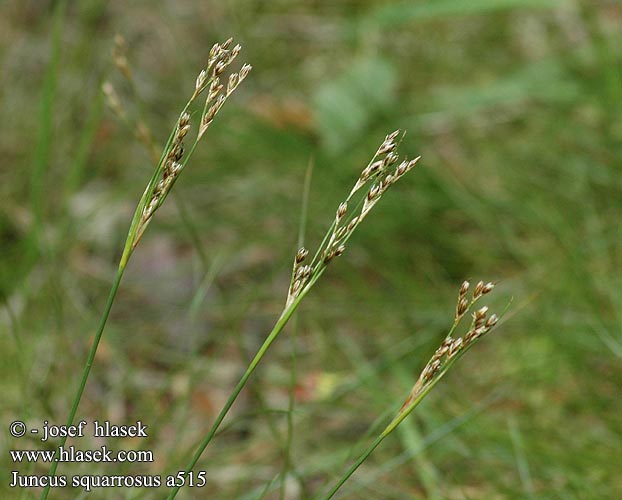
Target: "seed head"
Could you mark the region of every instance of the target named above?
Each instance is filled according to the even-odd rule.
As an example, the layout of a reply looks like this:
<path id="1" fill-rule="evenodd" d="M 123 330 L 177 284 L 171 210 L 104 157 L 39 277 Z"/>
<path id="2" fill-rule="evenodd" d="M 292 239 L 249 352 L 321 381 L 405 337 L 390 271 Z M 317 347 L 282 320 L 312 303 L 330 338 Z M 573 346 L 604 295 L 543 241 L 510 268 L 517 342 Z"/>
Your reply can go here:
<path id="1" fill-rule="evenodd" d="M 499 318 L 494 314 L 492 314 L 488 319 L 485 324 L 485 325 L 487 328 L 491 328 L 497 324 Z"/>
<path id="2" fill-rule="evenodd" d="M 343 202 L 339 205 L 336 216 L 339 221 L 345 214 L 346 214 L 348 209 L 348 205 L 347 202 Z"/>

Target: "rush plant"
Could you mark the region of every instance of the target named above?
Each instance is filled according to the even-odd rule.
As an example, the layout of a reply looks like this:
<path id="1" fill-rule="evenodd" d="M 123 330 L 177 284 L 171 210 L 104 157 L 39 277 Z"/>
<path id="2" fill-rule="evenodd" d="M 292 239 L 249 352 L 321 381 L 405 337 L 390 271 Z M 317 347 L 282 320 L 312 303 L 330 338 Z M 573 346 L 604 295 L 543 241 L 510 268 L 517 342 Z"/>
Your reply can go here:
<path id="1" fill-rule="evenodd" d="M 388 189 L 416 165 L 420 157 L 400 161 L 397 152 L 398 138 L 404 136 L 397 130 L 386 136 L 368 164 L 363 170 L 347 197 L 337 208 L 334 219 L 312 258 L 308 261 L 309 251 L 303 247 L 298 250 L 294 258 L 292 274 L 284 307 L 278 319 L 229 397 L 215 420 L 196 450 L 185 470 L 186 474 L 192 471 L 203 453 L 216 434 L 221 424 L 250 377 L 270 347 L 281 333 L 296 309 L 326 270 L 329 264 L 345 252 L 347 242 L 357 228 Z M 174 487 L 168 497 L 169 500 L 174 499 L 181 487 Z"/>
<path id="2" fill-rule="evenodd" d="M 182 171 L 187 164 L 200 141 L 229 96 L 234 92 L 251 70 L 251 66 L 245 63 L 238 72 L 233 72 L 225 83 L 221 83 L 221 75 L 235 59 L 241 50 L 240 44 L 233 46 L 233 40 L 229 39 L 223 43 L 217 43 L 211 48 L 205 68 L 201 70 L 196 79 L 194 90 L 175 123 L 158 162 L 138 204 L 130 225 L 118 267 L 100 322 L 92 342 L 82 374 L 67 420 L 67 425 L 72 426 L 111 310 L 125 270 L 129 260 L 156 211 L 164 202 Z M 184 145 L 192 128 L 191 114 L 197 104 L 199 98 L 205 96 L 200 112 L 195 135 L 187 152 Z M 104 85 L 103 89 L 112 108 L 119 114 L 123 114 L 123 106 L 110 85 Z M 49 475 L 56 474 L 58 462 L 53 460 Z M 42 491 L 41 499 L 45 500 L 49 493 L 49 486 Z M 61 439 L 60 446 L 64 446 L 67 440 L 66 436 Z"/>
<path id="3" fill-rule="evenodd" d="M 225 101 L 235 91 L 251 70 L 251 66 L 245 63 L 238 72 L 234 72 L 221 84 L 221 76 L 239 54 L 241 47 L 230 40 L 212 47 L 205 67 L 197 76 L 193 92 L 177 118 L 153 172 L 133 215 L 115 277 L 100 321 L 91 345 L 78 387 L 67 420 L 68 427 L 73 424 L 105 327 L 127 265 L 158 208 L 162 205 Z M 333 261 L 345 253 L 352 235 L 378 202 L 393 185 L 416 166 L 420 158 L 400 159 L 397 149 L 405 135 L 397 129 L 386 136 L 358 177 L 349 193 L 339 205 L 323 239 L 312 254 L 303 246 L 294 255 L 291 276 L 282 311 L 217 416 L 205 433 L 185 469 L 186 475 L 192 471 L 220 428 L 231 408 L 271 346 L 279 336 L 305 297 L 312 289 Z M 336 493 L 356 470 L 419 404 L 458 359 L 462 356 L 497 324 L 498 316 L 488 314 L 488 307 L 475 307 L 481 298 L 494 288 L 494 283 L 478 282 L 470 294 L 470 284 L 465 281 L 460 288 L 452 325 L 447 335 L 422 371 L 406 400 L 386 427 L 326 494 L 321 498 L 328 500 Z M 122 119 L 125 115 L 123 104 L 111 85 L 105 83 L 103 90 L 113 111 Z M 115 65 L 130 80 L 129 66 L 121 52 L 115 54 Z M 463 336 L 456 336 L 455 331 L 467 314 L 474 309 L 470 325 Z M 176 497 L 181 487 L 174 487 L 169 491 L 168 500 Z M 53 460 L 49 476 L 56 474 L 58 462 Z M 42 491 L 41 499 L 45 500 L 50 492 L 48 487 Z M 136 136 L 145 136 L 145 130 L 136 130 Z M 67 438 L 63 436 L 59 446 L 64 446 Z M 191 143 L 186 150 L 185 142 Z"/>
<path id="4" fill-rule="evenodd" d="M 421 372 L 416 382 L 405 401 L 393 419 L 335 484 L 326 495 L 322 496 L 322 500 L 330 500 L 343 485 L 380 444 L 409 416 L 425 397 L 459 359 L 498 323 L 499 317 L 495 314 L 488 315 L 489 310 L 487 306 L 480 307 L 472 314 L 467 333 L 462 336 L 455 336 L 455 331 L 470 310 L 474 309 L 477 302 L 495 288 L 493 283 L 478 282 L 474 288 L 473 293 L 469 295 L 470 283 L 465 280 L 460 287 L 454 315 L 454 321 L 448 333 L 442 342 Z"/>

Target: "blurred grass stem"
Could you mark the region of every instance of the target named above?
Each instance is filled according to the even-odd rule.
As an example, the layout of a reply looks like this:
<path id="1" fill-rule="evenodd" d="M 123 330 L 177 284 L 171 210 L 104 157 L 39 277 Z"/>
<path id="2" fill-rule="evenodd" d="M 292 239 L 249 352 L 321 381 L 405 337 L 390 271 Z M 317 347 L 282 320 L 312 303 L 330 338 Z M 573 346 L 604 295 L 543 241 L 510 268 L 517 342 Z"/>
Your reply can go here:
<path id="1" fill-rule="evenodd" d="M 125 265 L 120 265 L 109 294 L 108 299 L 101 318 L 97 332 L 93 340 L 82 375 L 81 381 L 75 396 L 66 425 L 69 426 L 73 425 L 76 413 L 88 379 L 99 344 L 105 328 L 106 323 L 116 296 L 125 269 Z M 53 461 L 49 474 L 51 476 L 55 475 L 59 461 Z M 66 435 L 61 438 L 60 444 L 55 455 L 55 459 L 59 452 L 60 447 L 64 447 L 68 437 Z M 44 488 L 41 496 L 41 500 L 45 500 L 48 496 L 50 487 L 49 485 Z"/>
<path id="2" fill-rule="evenodd" d="M 192 471 L 203 453 L 216 434 L 221 424 L 250 377 L 272 344 L 281 332 L 304 297 L 312 287 L 308 287 L 300 293 L 296 300 L 286 307 L 270 333 L 261 346 L 239 381 L 233 390 L 207 434 L 201 442 L 191 460 L 188 464 L 184 471 L 186 475 Z M 173 500 L 182 486 L 177 486 L 171 490 L 167 500 Z"/>

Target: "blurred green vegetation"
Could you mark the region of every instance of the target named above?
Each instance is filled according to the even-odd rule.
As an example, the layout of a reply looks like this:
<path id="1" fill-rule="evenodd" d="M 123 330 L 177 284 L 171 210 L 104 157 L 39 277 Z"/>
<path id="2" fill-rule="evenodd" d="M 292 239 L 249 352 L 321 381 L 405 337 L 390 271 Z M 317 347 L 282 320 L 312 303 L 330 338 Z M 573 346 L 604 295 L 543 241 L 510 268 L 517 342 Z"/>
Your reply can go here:
<path id="1" fill-rule="evenodd" d="M 130 124 L 141 117 L 161 144 L 186 100 L 212 43 L 234 36 L 254 70 L 216 120 L 175 189 L 178 195 L 159 211 L 130 263 L 77 416 L 128 424 L 139 419 L 150 425 L 150 439 L 112 442 L 110 446 L 154 449 L 155 464 L 61 465 L 58 473 L 165 474 L 180 469 L 282 308 L 297 238 L 305 172 L 313 164 L 306 237 L 309 248 L 317 246 L 337 207 L 385 134 L 399 127 L 408 130 L 401 151 L 423 157 L 417 169 L 385 198 L 353 239 L 347 254 L 328 270 L 250 384 L 227 427 L 201 460 L 209 485 L 182 498 L 255 498 L 274 479 L 266 498 L 277 498 L 286 454 L 292 457 L 285 498 L 310 498 L 324 489 L 398 407 L 451 322 L 456 290 L 464 278 L 498 280 L 497 311 L 513 296 L 512 308 L 497 331 L 467 355 L 396 434 L 381 447 L 343 489 L 341 498 L 519 499 L 613 499 L 622 497 L 622 272 L 622 5 L 614 1 L 453 0 L 316 2 L 235 0 L 230 2 L 180 0 L 165 2 L 6 0 L 0 4 L 0 154 L 0 383 L 3 428 L 13 420 L 64 422 L 118 260 L 127 225 L 153 167 L 150 156 L 130 128 L 105 107 L 100 84 L 109 79 L 119 92 Z M 135 90 L 114 69 L 111 54 L 115 33 L 125 37 Z M 14 465 L 2 451 L 2 498 L 19 498 L 17 491 L 5 489 Z M 35 438 L 11 439 L 2 432 L 2 449 L 43 447 Z M 293 442 L 286 440 L 288 395 L 294 365 Z M 135 489 L 125 498 L 161 498 L 155 491 Z M 24 473 L 46 474 L 47 465 L 17 467 Z M 53 491 L 50 498 L 82 498 L 77 491 Z M 94 492 L 93 498 L 119 498 L 117 489 Z M 75 444 L 85 448 L 98 444 L 86 439 Z"/>

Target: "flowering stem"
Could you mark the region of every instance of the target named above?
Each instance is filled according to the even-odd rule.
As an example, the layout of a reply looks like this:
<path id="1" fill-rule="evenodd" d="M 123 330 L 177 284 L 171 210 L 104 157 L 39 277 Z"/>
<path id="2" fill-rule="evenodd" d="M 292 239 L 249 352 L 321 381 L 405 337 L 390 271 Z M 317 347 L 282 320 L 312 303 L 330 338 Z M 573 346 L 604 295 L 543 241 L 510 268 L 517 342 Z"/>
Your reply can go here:
<path id="1" fill-rule="evenodd" d="M 224 405 L 209 431 L 199 445 L 193 457 L 184 471 L 184 475 L 190 474 L 208 445 L 215 435 L 218 429 L 252 374 L 274 341 L 281 332 L 304 297 L 311 288 L 314 281 L 309 286 L 305 287 L 294 301 L 284 309 L 280 317 L 275 324 L 272 330 L 259 349 L 251 362 Z M 177 494 L 181 486 L 176 486 L 171 491 L 166 500 L 172 500 Z"/>
<path id="2" fill-rule="evenodd" d="M 80 384 L 76 393 L 74 399 L 67 421 L 67 427 L 73 425 L 74 419 L 90 373 L 97 350 L 115 298 L 125 269 L 125 265 L 120 265 L 117 271 L 115 279 L 111 288 L 105 308 L 101 318 L 99 326 L 91 346 L 86 363 L 84 367 Z M 55 476 L 59 461 L 53 460 L 48 476 Z M 67 440 L 66 435 L 61 438 L 60 444 L 56 451 L 55 458 L 58 458 L 60 447 L 64 446 Z M 41 495 L 41 500 L 47 499 L 49 492 L 50 486 L 49 484 L 44 489 Z"/>

